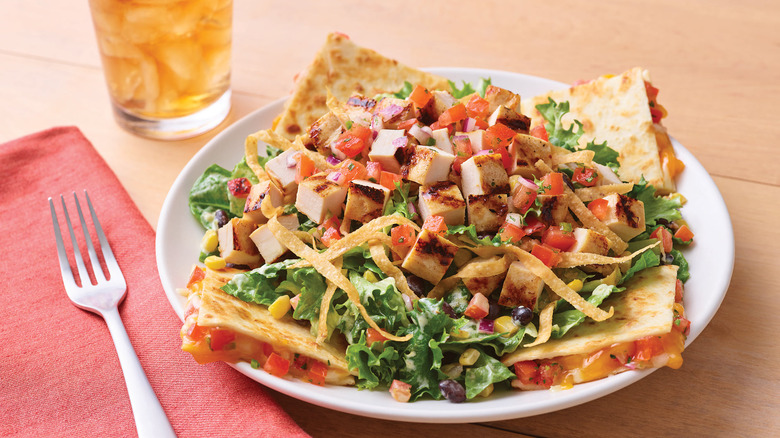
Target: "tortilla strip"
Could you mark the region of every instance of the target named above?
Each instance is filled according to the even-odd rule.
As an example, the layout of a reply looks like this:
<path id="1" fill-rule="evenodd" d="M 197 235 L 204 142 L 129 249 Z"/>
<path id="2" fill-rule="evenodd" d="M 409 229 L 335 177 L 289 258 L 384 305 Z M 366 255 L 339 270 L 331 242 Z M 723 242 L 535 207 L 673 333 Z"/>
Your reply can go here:
<path id="1" fill-rule="evenodd" d="M 379 268 L 394 279 L 396 283 L 396 287 L 404 294 L 414 300 L 418 299 L 417 295 L 413 292 L 409 286 L 406 278 L 402 271 L 395 265 L 391 262 L 386 253 L 384 248 L 384 244 L 377 240 L 372 239 L 369 243 L 369 247 L 372 258 Z"/>
<path id="2" fill-rule="evenodd" d="M 545 124 L 545 120 L 535 106 L 546 103 L 550 97 L 557 102 L 569 101 L 571 111 L 563 117 L 563 127 L 568 127 L 575 118 L 583 124 L 584 133 L 579 140 L 579 147 L 584 148 L 590 141 L 601 142 L 606 141 L 608 146 L 619 153 L 620 172 L 621 178 L 627 181 L 638 183 L 642 176 L 662 193 L 669 193 L 675 190 L 674 182 L 663 167 L 659 153 L 659 142 L 656 137 L 657 133 L 652 118 L 645 85 L 645 80 L 649 81 L 649 73 L 644 69 L 637 67 L 613 77 L 603 76 L 585 84 L 546 93 L 521 101 L 522 113 L 532 118 L 532 126 Z M 663 132 L 660 136 L 668 139 L 667 133 Z"/>
<path id="3" fill-rule="evenodd" d="M 326 340 L 328 332 L 327 323 L 327 319 L 330 308 L 331 301 L 337 289 L 337 285 L 327 279 L 327 287 L 322 299 L 320 307 L 320 311 L 318 319 L 318 334 L 316 340 L 317 344 L 322 344 Z M 333 263 L 337 269 L 341 270 L 341 261 L 337 261 Z"/>
<path id="4" fill-rule="evenodd" d="M 588 253 L 579 253 L 563 252 L 559 253 L 561 259 L 555 267 L 558 268 L 568 268 L 586 265 L 608 265 L 625 263 L 631 260 L 636 256 L 659 245 L 661 242 L 659 241 L 654 244 L 652 244 L 640 249 L 633 253 L 622 257 L 615 257 L 603 256 L 598 254 Z"/>
<path id="5" fill-rule="evenodd" d="M 533 342 L 524 346 L 525 347 L 531 347 L 545 343 L 549 340 L 552 332 L 552 319 L 555 306 L 555 302 L 551 302 L 540 312 L 539 319 L 540 320 L 539 327 L 539 331 L 536 340 Z"/>
<path id="6" fill-rule="evenodd" d="M 440 298 L 447 292 L 457 285 L 458 282 L 462 279 L 482 277 L 490 277 L 502 274 L 508 270 L 513 258 L 505 254 L 502 258 L 495 255 L 484 257 L 488 260 L 480 260 L 475 262 L 476 258 L 471 260 L 462 266 L 458 272 L 452 276 L 442 280 L 428 293 L 427 297 L 432 298 Z M 470 247 L 465 247 L 468 249 L 474 249 Z"/>
<path id="7" fill-rule="evenodd" d="M 596 199 L 602 198 L 613 193 L 624 194 L 630 192 L 633 188 L 633 183 L 623 183 L 621 184 L 610 184 L 576 189 L 574 193 L 584 202 L 589 202 Z"/>
<path id="8" fill-rule="evenodd" d="M 628 288 L 624 292 L 612 294 L 604 303 L 615 308 L 615 316 L 609 320 L 597 323 L 588 319 L 573 328 L 560 339 L 552 339 L 545 343 L 531 348 L 523 348 L 504 356 L 501 360 L 507 366 L 519 361 L 542 359 L 579 354 L 588 354 L 617 343 L 634 341 L 647 336 L 663 335 L 671 331 L 674 317 L 673 311 L 677 266 L 665 265 L 640 271 L 624 285 Z"/>
<path id="9" fill-rule="evenodd" d="M 553 154 L 552 159 L 552 165 L 555 166 L 562 164 L 573 163 L 580 163 L 588 165 L 592 162 L 595 152 L 590 150 L 581 150 L 581 151 L 565 153 L 566 154 Z"/>
<path id="10" fill-rule="evenodd" d="M 257 304 L 244 302 L 220 290 L 232 277 L 233 272 L 220 272 L 206 269 L 206 275 L 199 293 L 201 303 L 198 311 L 197 324 L 204 327 L 218 327 L 230 330 L 273 345 L 277 348 L 313 358 L 328 365 L 327 383 L 339 385 L 353 385 L 355 372 L 350 372 L 345 358 L 346 344 L 335 339 L 326 343 L 317 343 L 307 327 L 300 325 L 288 315 L 280 319 L 273 318 L 266 307 Z"/>
<path id="11" fill-rule="evenodd" d="M 431 89 L 450 90 L 447 79 L 409 67 L 379 54 L 372 50 L 357 46 L 346 35 L 334 33 L 327 36 L 326 42 L 310 65 L 300 74 L 290 98 L 286 103 L 283 112 L 275 126 L 275 132 L 291 140 L 304 133 L 307 128 L 328 111 L 326 103 L 326 89 L 330 91 L 337 100 L 346 101 L 354 92 L 370 97 L 381 93 L 396 92 L 402 88 L 405 81 Z"/>
<path id="12" fill-rule="evenodd" d="M 289 230 L 279 223 L 275 217 L 270 219 L 267 224 L 276 239 L 283 243 L 287 248 L 299 257 L 305 259 L 324 277 L 346 292 L 348 297 L 358 309 L 363 317 L 370 326 L 378 331 L 386 338 L 392 340 L 402 342 L 411 339 L 411 334 L 404 337 L 395 336 L 381 328 L 377 324 L 370 316 L 360 300 L 360 294 L 352 283 L 342 274 L 341 270 L 337 268 L 321 254 L 308 247 L 304 242 L 299 239 Z"/>

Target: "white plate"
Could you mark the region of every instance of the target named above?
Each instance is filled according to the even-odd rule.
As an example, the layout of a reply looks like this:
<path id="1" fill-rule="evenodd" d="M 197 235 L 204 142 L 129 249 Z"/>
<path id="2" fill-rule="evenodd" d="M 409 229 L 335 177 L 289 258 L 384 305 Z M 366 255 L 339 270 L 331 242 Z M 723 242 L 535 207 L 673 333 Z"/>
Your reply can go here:
<path id="1" fill-rule="evenodd" d="M 566 391 L 514 391 L 497 394 L 487 399 L 458 404 L 443 401 L 425 400 L 412 403 L 398 403 L 385 391 L 361 391 L 345 387 L 320 387 L 299 381 L 274 377 L 261 370 L 253 370 L 246 362 L 234 366 L 239 371 L 266 386 L 306 402 L 349 413 L 378 418 L 412 422 L 453 423 L 502 420 L 541 414 L 577 405 L 611 393 L 649 375 L 653 370 L 631 371 L 596 381 L 578 385 Z M 679 190 L 689 201 L 681 211 L 696 235 L 694 244 L 684 252 L 690 264 L 691 279 L 686 283 L 685 306 L 692 327 L 686 345 L 699 335 L 715 314 L 728 288 L 734 263 L 734 237 L 729 215 L 722 197 L 713 181 L 701 164 L 677 141 L 673 140 L 676 154 L 687 165 L 678 182 Z M 157 228 L 156 251 L 159 273 L 168 298 L 176 313 L 182 318 L 185 301 L 175 290 L 185 286 L 190 271 L 197 258 L 203 230 L 190 213 L 187 204 L 189 188 L 208 166 L 215 163 L 230 169 L 243 157 L 245 137 L 258 130 L 269 128 L 273 120 L 281 111 L 284 103 L 282 99 L 256 111 L 232 125 L 213 139 L 192 158 L 175 181 L 164 203 Z M 526 97 L 565 87 L 562 83 L 525 75 L 491 70 L 455 68 L 436 68 L 429 71 L 451 78 L 459 84 L 461 80 L 474 83 L 481 78 L 490 77 L 494 85 L 509 89 Z M 177 333 L 164 333 L 163 336 L 177 336 Z"/>

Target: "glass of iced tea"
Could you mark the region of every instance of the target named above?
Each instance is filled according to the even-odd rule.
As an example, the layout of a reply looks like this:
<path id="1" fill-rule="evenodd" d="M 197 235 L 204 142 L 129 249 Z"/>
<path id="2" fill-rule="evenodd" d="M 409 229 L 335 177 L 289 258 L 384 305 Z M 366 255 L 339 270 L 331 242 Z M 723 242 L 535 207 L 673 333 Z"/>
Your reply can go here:
<path id="1" fill-rule="evenodd" d="M 116 120 L 122 127 L 136 134 L 157 139 L 180 139 L 195 136 L 216 127 L 230 112 L 230 72 L 232 21 L 232 0 L 89 0 L 91 12 L 101 55 L 103 68 Z"/>

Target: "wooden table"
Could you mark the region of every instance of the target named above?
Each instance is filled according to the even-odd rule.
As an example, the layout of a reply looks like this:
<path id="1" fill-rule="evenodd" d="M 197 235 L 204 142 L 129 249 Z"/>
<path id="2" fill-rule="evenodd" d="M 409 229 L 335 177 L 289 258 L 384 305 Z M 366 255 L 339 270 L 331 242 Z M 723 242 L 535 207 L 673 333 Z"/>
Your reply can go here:
<path id="1" fill-rule="evenodd" d="M 731 288 L 713 322 L 685 352 L 685 365 L 678 371 L 664 369 L 617 393 L 564 411 L 517 420 L 467 425 L 425 425 L 368 419 L 319 408 L 276 393 L 275 398 L 305 430 L 315 436 L 363 437 L 368 436 L 562 436 L 766 436 L 779 433 L 780 351 L 774 338 L 778 337 L 780 306 L 780 232 L 775 219 L 780 215 L 780 173 L 776 161 L 780 128 L 777 118 L 780 89 L 780 3 L 764 1 L 658 1 L 547 2 L 455 1 L 334 2 L 237 0 L 234 8 L 233 109 L 228 121 L 209 134 L 188 141 L 160 142 L 139 138 L 122 131 L 112 119 L 86 1 L 3 0 L 0 11 L 0 143 L 56 125 L 78 125 L 112 167 L 150 223 L 155 225 L 168 188 L 187 161 L 217 132 L 248 113 L 289 93 L 293 76 L 309 62 L 330 30 L 347 33 L 357 42 L 413 66 L 465 66 L 514 71 L 567 82 L 622 71 L 638 65 L 648 68 L 661 91 L 660 101 L 671 113 L 665 123 L 672 134 L 694 153 L 713 176 L 728 205 L 735 231 L 737 257 Z M 696 267 L 695 275 L 706 275 L 707 267 Z"/>

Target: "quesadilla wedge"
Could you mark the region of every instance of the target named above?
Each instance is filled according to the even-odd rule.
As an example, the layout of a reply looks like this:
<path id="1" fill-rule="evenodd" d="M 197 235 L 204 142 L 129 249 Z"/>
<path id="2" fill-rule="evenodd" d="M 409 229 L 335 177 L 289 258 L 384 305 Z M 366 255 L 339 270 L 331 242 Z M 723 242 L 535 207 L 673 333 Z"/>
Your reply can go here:
<path id="1" fill-rule="evenodd" d="M 518 379 L 512 382 L 513 386 L 522 389 L 537 389 L 540 384 L 549 387 L 549 382 L 539 382 L 540 375 L 527 371 L 534 368 L 544 370 L 554 385 L 569 385 L 594 380 L 631 369 L 667 366 L 677 369 L 682 365 L 682 352 L 685 338 L 680 330 L 674 330 L 676 316 L 683 313 L 682 305 L 675 303 L 675 294 L 677 266 L 667 265 L 643 270 L 625 284 L 627 290 L 613 295 L 604 303 L 614 307 L 615 313 L 612 318 L 602 322 L 587 320 L 558 339 L 552 339 L 543 344 L 517 350 L 504 356 L 501 360 L 507 366 L 514 365 Z"/>
<path id="2" fill-rule="evenodd" d="M 547 103 L 550 98 L 557 102 L 569 101 L 570 111 L 562 121 L 567 126 L 575 119 L 582 123 L 584 132 L 578 143 L 582 149 L 591 141 L 600 142 L 606 141 L 609 147 L 619 152 L 620 176 L 624 181 L 638 183 L 642 176 L 661 194 L 675 192 L 674 178 L 685 166 L 676 158 L 666 130 L 660 123 L 665 111 L 655 100 L 658 90 L 652 87 L 648 71 L 637 67 L 616 76 L 603 76 L 592 81 L 565 89 L 553 91 L 522 101 L 522 112 L 532 118 L 532 126 L 544 125 L 545 121 L 536 106 Z"/>
<path id="3" fill-rule="evenodd" d="M 298 78 L 291 96 L 285 105 L 283 112 L 275 122 L 274 127 L 275 132 L 293 140 L 328 111 L 327 103 L 328 91 L 338 100 L 345 101 L 356 92 L 370 97 L 382 93 L 393 93 L 402 88 L 407 81 L 414 84 L 419 84 L 429 89 L 449 89 L 448 79 L 409 67 L 395 60 L 383 56 L 372 50 L 358 46 L 344 34 L 333 33 L 327 36 L 326 42 L 312 62 L 301 74 Z"/>
<path id="4" fill-rule="evenodd" d="M 344 354 L 346 346 L 335 341 L 318 343 L 308 328 L 297 323 L 288 315 L 278 319 L 273 317 L 268 307 L 242 301 L 220 290 L 238 270 L 217 271 L 208 269 L 202 270 L 188 286 L 188 297 L 184 323 L 181 332 L 183 350 L 192 354 L 198 363 L 221 361 L 233 363 L 240 361 L 245 361 L 256 364 L 275 375 L 272 356 L 276 355 L 291 363 L 289 374 L 318 384 L 354 385 L 354 378 L 348 370 Z"/>

